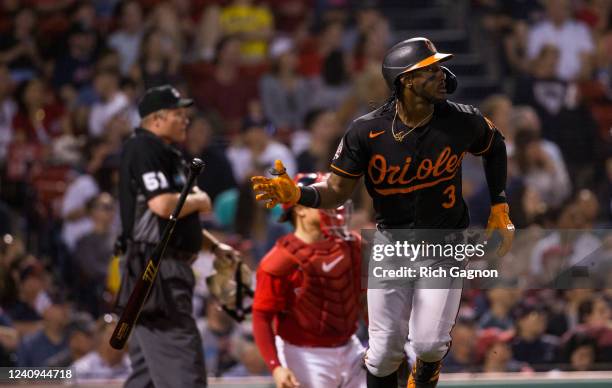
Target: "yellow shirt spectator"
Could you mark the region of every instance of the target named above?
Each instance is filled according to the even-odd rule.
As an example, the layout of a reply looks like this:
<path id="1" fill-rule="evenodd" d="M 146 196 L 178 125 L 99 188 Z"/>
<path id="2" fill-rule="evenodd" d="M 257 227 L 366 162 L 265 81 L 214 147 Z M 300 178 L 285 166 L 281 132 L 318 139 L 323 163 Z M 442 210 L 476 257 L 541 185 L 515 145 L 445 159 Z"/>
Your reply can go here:
<path id="1" fill-rule="evenodd" d="M 245 61 L 253 63 L 263 60 L 267 54 L 267 50 L 268 40 L 273 30 L 273 17 L 271 12 L 265 7 L 251 5 L 249 1 L 237 1 L 222 10 L 220 18 L 221 27 L 224 35 L 237 35 L 244 40 L 241 46 L 241 52 Z"/>

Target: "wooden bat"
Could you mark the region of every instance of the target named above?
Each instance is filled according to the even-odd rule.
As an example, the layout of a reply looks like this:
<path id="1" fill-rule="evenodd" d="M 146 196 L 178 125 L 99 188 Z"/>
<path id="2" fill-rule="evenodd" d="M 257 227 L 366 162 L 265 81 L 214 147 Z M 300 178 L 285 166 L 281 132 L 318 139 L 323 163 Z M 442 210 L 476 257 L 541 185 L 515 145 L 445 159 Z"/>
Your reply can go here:
<path id="1" fill-rule="evenodd" d="M 137 281 L 112 335 L 110 341 L 110 345 L 114 348 L 119 350 L 123 348 L 128 339 L 133 327 L 136 322 L 149 293 L 153 286 L 155 281 L 158 269 L 168 243 L 173 233 L 178 218 L 187 196 L 197 177 L 204 167 L 204 162 L 200 159 L 194 158 L 189 167 L 189 172 L 187 181 L 180 194 L 179 199 L 163 231 L 161 239 L 152 253 L 143 271 Z"/>

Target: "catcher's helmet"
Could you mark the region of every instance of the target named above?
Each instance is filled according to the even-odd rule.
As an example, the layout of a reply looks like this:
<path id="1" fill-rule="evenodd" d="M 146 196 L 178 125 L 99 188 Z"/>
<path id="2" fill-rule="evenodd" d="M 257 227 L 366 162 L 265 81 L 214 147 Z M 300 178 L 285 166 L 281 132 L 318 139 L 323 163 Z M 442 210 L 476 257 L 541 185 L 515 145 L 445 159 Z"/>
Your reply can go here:
<path id="1" fill-rule="evenodd" d="M 439 53 L 433 44 L 429 39 L 421 37 L 417 37 L 400 42 L 393 46 L 385 55 L 382 66 L 382 73 L 388 86 L 391 90 L 395 90 L 395 84 L 399 76 L 406 73 L 420 68 L 425 67 L 437 62 L 441 62 L 451 58 L 453 54 Z"/>
<path id="2" fill-rule="evenodd" d="M 348 230 L 348 224 L 352 211 L 352 202 L 349 200 L 342 205 L 334 209 L 319 209 L 321 230 L 325 235 L 333 237 L 339 237 L 345 239 L 351 239 L 352 237 Z M 329 174 L 318 172 L 313 173 L 299 173 L 295 176 L 294 181 L 299 187 L 305 186 L 324 181 Z M 278 220 L 280 222 L 285 222 L 290 220 L 294 205 L 282 204 L 283 213 Z"/>

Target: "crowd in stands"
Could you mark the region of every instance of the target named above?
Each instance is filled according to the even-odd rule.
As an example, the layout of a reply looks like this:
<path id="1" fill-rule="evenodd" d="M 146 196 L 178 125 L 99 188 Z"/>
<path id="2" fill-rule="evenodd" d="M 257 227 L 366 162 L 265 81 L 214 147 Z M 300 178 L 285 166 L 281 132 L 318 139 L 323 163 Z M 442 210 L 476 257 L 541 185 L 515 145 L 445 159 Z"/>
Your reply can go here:
<path id="1" fill-rule="evenodd" d="M 352 120 L 384 102 L 389 94 L 379 68 L 387 47 L 404 37 L 395 32 L 410 26 L 394 26 L 376 1 L 320 0 L 0 0 L 0 355 L 0 366 L 72 366 L 80 378 L 124 378 L 131 370 L 126 354 L 108 347 L 113 299 L 118 287 L 117 263 L 112 254 L 119 229 L 117 187 L 121 143 L 139 122 L 136 104 L 145 88 L 170 83 L 195 100 L 187 141 L 182 147 L 187 157 L 201 157 L 207 165 L 197 184 L 213 198 L 214 212 L 201 222 L 240 251 L 253 270 L 278 237 L 291 230 L 277 221 L 280 208 L 269 211 L 255 202 L 248 177 L 265 173 L 275 159 L 282 159 L 289 172 L 326 170 L 342 134 Z M 473 40 L 500 81 L 499 92 L 478 103 L 479 110 L 494 122 L 505 137 L 509 158 L 508 195 L 513 223 L 528 237 L 519 243 L 530 276 L 545 276 L 596 251 L 612 263 L 612 237 L 604 232 L 612 222 L 612 0 L 550 0 L 546 1 L 464 0 Z M 599 287 L 537 290 L 513 287 L 466 291 L 443 372 L 503 371 L 596 370 L 612 366 L 612 287 Z M 204 253 L 194 267 L 198 278 L 196 312 L 204 340 L 207 369 L 212 376 L 249 376 L 269 373 L 254 344 L 249 324 L 237 325 L 208 295 L 202 279 L 210 269 L 210 257 Z M 465 157 L 463 170 L 464 192 L 474 226 L 485 226 L 489 210 L 487 187 L 479 158 Z M 357 191 L 351 228 L 373 227 L 373 210 L 365 192 Z"/>

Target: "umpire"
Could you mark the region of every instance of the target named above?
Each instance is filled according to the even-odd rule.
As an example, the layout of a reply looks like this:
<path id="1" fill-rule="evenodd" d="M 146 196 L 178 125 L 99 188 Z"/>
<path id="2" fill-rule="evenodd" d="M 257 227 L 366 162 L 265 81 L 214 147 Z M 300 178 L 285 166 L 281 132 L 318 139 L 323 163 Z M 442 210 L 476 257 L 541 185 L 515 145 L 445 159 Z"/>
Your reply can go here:
<path id="1" fill-rule="evenodd" d="M 129 351 L 133 372 L 124 385 L 130 388 L 157 387 L 206 387 L 206 377 L 202 341 L 192 314 L 192 299 L 195 280 L 191 265 L 200 249 L 212 250 L 217 257 L 233 257 L 236 253 L 231 247 L 221 243 L 206 231 L 200 228 L 199 213 L 211 211 L 210 197 L 196 187 L 187 197 L 160 266 L 157 278 L 130 338 Z M 125 245 L 122 260 L 122 284 L 117 303 L 120 310 L 125 306 L 136 280 L 160 238 L 165 225 L 177 203 L 181 189 L 186 182 L 185 174 L 187 166 L 180 152 L 172 145 L 184 141 L 188 123 L 187 108 L 193 104 L 193 100 L 182 98 L 176 88 L 166 85 L 147 90 L 138 105 L 141 124 L 123 145 L 120 172 L 120 210 L 122 226 L 121 242 Z"/>

